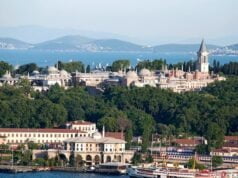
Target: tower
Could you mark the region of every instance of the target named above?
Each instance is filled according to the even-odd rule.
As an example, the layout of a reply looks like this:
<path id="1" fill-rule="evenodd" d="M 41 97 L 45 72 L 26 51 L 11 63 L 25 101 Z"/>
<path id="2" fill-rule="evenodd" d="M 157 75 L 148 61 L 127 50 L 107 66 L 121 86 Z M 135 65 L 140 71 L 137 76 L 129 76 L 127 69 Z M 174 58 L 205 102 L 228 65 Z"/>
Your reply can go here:
<path id="1" fill-rule="evenodd" d="M 197 69 L 199 72 L 208 73 L 209 71 L 209 67 L 208 56 L 209 54 L 205 43 L 204 40 L 202 40 L 199 50 L 197 53 L 197 58 L 198 56 L 197 63 Z"/>

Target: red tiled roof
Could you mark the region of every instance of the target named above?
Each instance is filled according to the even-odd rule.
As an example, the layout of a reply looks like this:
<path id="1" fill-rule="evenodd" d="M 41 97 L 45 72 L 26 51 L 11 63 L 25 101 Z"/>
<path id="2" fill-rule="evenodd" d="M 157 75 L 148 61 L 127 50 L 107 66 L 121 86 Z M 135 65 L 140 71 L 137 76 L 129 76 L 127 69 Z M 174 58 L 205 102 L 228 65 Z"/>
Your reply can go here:
<path id="1" fill-rule="evenodd" d="M 79 125 L 90 125 L 94 124 L 94 123 L 82 120 L 78 121 L 69 122 L 70 124 Z"/>
<path id="2" fill-rule="evenodd" d="M 0 132 L 40 132 L 51 133 L 49 132 L 54 133 L 85 133 L 87 132 L 83 132 L 78 130 L 62 129 L 48 128 L 33 128 L 35 129 L 27 128 L 0 128 Z"/>
<path id="3" fill-rule="evenodd" d="M 227 147 L 238 148 L 238 143 L 224 143 L 223 147 Z"/>
<path id="4" fill-rule="evenodd" d="M 227 141 L 238 141 L 238 136 L 225 136 L 224 140 Z"/>
<path id="5" fill-rule="evenodd" d="M 216 149 L 211 152 L 217 152 L 227 153 L 231 152 L 227 149 Z"/>
<path id="6" fill-rule="evenodd" d="M 110 137 L 118 139 L 123 139 L 124 141 L 124 133 L 120 132 L 105 132 L 105 137 Z"/>
<path id="7" fill-rule="evenodd" d="M 196 145 L 201 144 L 201 140 L 193 139 L 177 139 L 176 138 L 175 143 L 180 144 L 181 144 Z"/>

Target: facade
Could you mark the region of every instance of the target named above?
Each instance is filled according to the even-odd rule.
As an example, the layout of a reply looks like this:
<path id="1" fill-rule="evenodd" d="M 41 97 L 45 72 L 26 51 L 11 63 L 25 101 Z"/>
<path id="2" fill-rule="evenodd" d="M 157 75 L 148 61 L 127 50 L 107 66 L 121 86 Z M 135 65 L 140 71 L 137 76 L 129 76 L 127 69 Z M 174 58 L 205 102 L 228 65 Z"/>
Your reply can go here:
<path id="1" fill-rule="evenodd" d="M 18 82 L 19 78 L 14 78 L 12 77 L 10 72 L 9 71 L 5 71 L 7 72 L 0 78 L 0 86 L 4 85 L 5 84 L 10 85 L 14 85 Z"/>
<path id="2" fill-rule="evenodd" d="M 92 137 L 87 137 L 81 138 L 79 137 L 65 140 L 64 143 L 64 153 L 73 153 L 75 157 L 80 156 L 85 161 L 87 165 L 91 165 L 103 163 L 108 162 L 117 162 L 126 163 L 130 162 L 131 159 L 134 153 L 133 151 L 126 151 L 125 148 L 125 144 L 126 142 L 124 140 L 110 137 L 105 137 L 105 133 L 100 134 L 99 132 L 95 132 Z"/>
<path id="3" fill-rule="evenodd" d="M 0 131 L 0 136 L 1 136 L 5 137 L 6 143 L 14 145 L 27 143 L 30 142 L 38 143 L 43 144 L 55 144 L 62 143 L 65 139 L 70 138 L 80 137 L 84 137 L 88 136 L 88 133 L 77 130 L 65 129 L 36 129 L 18 128 L 1 128 Z"/>
<path id="4" fill-rule="evenodd" d="M 26 79 L 28 79 L 31 83 L 32 86 L 34 90 L 39 91 L 45 91 L 49 89 L 52 86 L 56 84 L 57 84 L 62 87 L 67 89 L 70 85 L 71 87 L 71 76 L 67 71 L 63 70 L 59 70 L 53 66 L 49 67 L 48 67 L 47 71 L 43 74 L 41 74 L 37 71 L 33 71 L 33 73 L 32 74 L 27 76 Z"/>
<path id="5" fill-rule="evenodd" d="M 65 124 L 65 128 L 53 128 L 39 129 L 17 128 L 0 128 L 0 144 L 9 144 L 12 148 L 16 148 L 20 144 L 24 144 L 32 142 L 44 145 L 48 145 L 49 148 L 56 148 L 58 149 L 38 150 L 33 150 L 33 159 L 34 159 L 40 156 L 46 156 L 46 155 L 50 158 L 54 157 L 59 154 L 63 154 L 68 160 L 71 154 L 75 154 L 75 157 L 80 156 L 84 162 L 88 165 L 92 165 L 107 162 L 113 162 L 113 161 L 125 163 L 130 161 L 134 154 L 134 151 L 125 151 L 125 144 L 124 135 L 120 132 L 105 132 L 103 128 L 102 134 L 97 131 L 96 124 L 91 122 L 83 121 L 73 121 Z"/>
<path id="6" fill-rule="evenodd" d="M 42 144 L 59 144 L 63 143 L 63 141 L 70 138 L 81 137 L 89 137 L 93 135 L 93 133 L 97 131 L 95 123 L 88 122 L 84 121 L 74 121 L 76 122 L 67 123 L 65 127 L 67 128 L 46 128 L 42 129 L 40 128 L 36 129 L 22 128 L 0 128 L 0 137 L 4 137 L 5 141 L 5 143 L 13 145 L 24 144 L 30 142 L 32 142 Z"/>

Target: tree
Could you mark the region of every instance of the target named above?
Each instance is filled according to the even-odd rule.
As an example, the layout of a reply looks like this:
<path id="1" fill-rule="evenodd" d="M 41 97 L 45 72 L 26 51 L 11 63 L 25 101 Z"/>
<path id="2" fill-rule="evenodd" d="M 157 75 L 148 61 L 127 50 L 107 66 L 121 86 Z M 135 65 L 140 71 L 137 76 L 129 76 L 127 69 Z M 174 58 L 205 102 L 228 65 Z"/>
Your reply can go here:
<path id="1" fill-rule="evenodd" d="M 129 68 L 130 64 L 130 61 L 128 60 L 117 60 L 113 62 L 112 65 L 112 71 L 114 72 L 118 72 L 120 70 L 124 70 L 128 68 Z"/>
<path id="2" fill-rule="evenodd" d="M 0 61 L 0 77 L 2 77 L 6 72 L 7 71 L 11 72 L 13 70 L 13 66 L 7 63 L 8 62 Z"/>
<path id="3" fill-rule="evenodd" d="M 208 124 L 207 128 L 206 139 L 207 137 L 209 147 L 221 148 L 220 147 L 222 146 L 224 138 L 224 132 L 218 124 L 212 122 Z"/>
<path id="4" fill-rule="evenodd" d="M 77 71 L 80 72 L 85 72 L 84 68 L 84 64 L 80 61 L 76 61 L 65 63 L 64 63 L 60 61 L 59 60 L 58 65 L 59 70 L 62 70 L 63 69 L 70 73 Z"/>
<path id="5" fill-rule="evenodd" d="M 223 160 L 222 157 L 218 156 L 212 156 L 212 165 L 213 167 L 217 167 L 223 164 Z"/>
<path id="6" fill-rule="evenodd" d="M 132 162 L 134 165 L 138 165 L 138 164 L 143 162 L 142 158 L 140 153 L 137 152 L 133 155 Z"/>
<path id="7" fill-rule="evenodd" d="M 28 73 L 31 74 L 34 70 L 38 70 L 40 68 L 34 63 L 28 63 L 30 64 L 25 64 L 20 66 L 15 72 L 15 73 L 20 74 L 27 75 Z"/>
<path id="8" fill-rule="evenodd" d="M 86 69 L 86 73 L 90 73 L 91 72 L 90 65 L 87 65 Z"/>
<path id="9" fill-rule="evenodd" d="M 208 155 L 210 153 L 210 149 L 208 145 L 202 144 L 198 144 L 200 145 L 197 145 L 195 149 L 198 154 L 204 155 Z"/>
<path id="10" fill-rule="evenodd" d="M 76 163 L 75 158 L 75 157 L 73 153 L 71 153 L 69 159 L 69 165 L 72 167 L 76 166 L 75 165 L 75 161 Z"/>
<path id="11" fill-rule="evenodd" d="M 205 169 L 205 166 L 203 164 L 199 164 L 195 158 L 194 157 L 190 159 L 189 160 L 186 165 L 188 168 L 193 169 L 197 169 L 201 170 Z"/>
<path id="12" fill-rule="evenodd" d="M 29 96 L 30 92 L 31 94 L 32 89 L 31 85 L 29 81 L 30 80 L 24 79 L 20 79 L 20 80 L 17 85 L 22 91 L 23 92 L 25 96 Z"/>

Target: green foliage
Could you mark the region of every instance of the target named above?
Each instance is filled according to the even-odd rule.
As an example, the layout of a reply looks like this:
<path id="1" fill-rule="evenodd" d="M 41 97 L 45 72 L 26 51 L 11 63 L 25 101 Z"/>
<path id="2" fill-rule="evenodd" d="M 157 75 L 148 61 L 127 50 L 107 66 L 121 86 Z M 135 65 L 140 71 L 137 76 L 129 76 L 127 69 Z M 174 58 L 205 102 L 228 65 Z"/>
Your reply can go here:
<path id="1" fill-rule="evenodd" d="M 2 77 L 6 72 L 7 71 L 11 72 L 13 70 L 13 66 L 7 63 L 8 62 L 0 61 L 0 77 Z"/>
<path id="2" fill-rule="evenodd" d="M 69 165 L 72 167 L 74 167 L 76 162 L 75 159 L 75 157 L 73 153 L 71 155 L 70 153 L 69 161 Z"/>
<path id="3" fill-rule="evenodd" d="M 39 67 L 34 63 L 30 63 L 28 64 L 22 65 L 14 72 L 17 74 L 22 74 L 27 75 L 29 73 L 30 74 L 35 70 L 39 70 Z"/>
<path id="4" fill-rule="evenodd" d="M 209 69 L 216 73 L 222 73 L 226 75 L 238 75 L 238 62 L 230 62 L 226 64 L 222 65 L 220 65 L 220 62 L 215 60 L 213 62 L 213 66 Z"/>
<path id="5" fill-rule="evenodd" d="M 124 70 L 128 68 L 129 68 L 130 64 L 130 61 L 128 60 L 117 60 L 112 63 L 111 70 L 114 72 L 116 72 L 120 70 Z"/>
<path id="6" fill-rule="evenodd" d="M 207 129 L 206 137 L 208 141 L 210 147 L 213 147 L 218 148 L 222 147 L 224 138 L 224 132 L 221 128 L 217 123 L 209 123 Z"/>
<path id="7" fill-rule="evenodd" d="M 200 147 L 197 149 L 204 153 L 208 151 L 207 149 L 221 146 L 223 138 L 225 134 L 234 134 L 238 132 L 238 77 L 229 77 L 227 81 L 217 82 L 211 84 L 200 92 L 189 92 L 181 94 L 171 92 L 172 91 L 149 87 L 139 88 L 134 87 L 130 88 L 124 87 L 110 87 L 106 88 L 103 94 L 96 96 L 90 95 L 84 87 L 76 87 L 65 90 L 58 85 L 53 86 L 47 93 L 39 93 L 32 91 L 24 80 L 19 85 L 19 87 L 7 86 L 0 87 L 0 127 L 33 128 L 41 128 L 59 126 L 63 124 L 67 121 L 81 120 L 85 120 L 97 123 L 99 129 L 104 125 L 107 131 L 124 131 L 126 135 L 126 139 L 128 143 L 127 147 L 131 145 L 130 141 L 132 136 L 142 136 L 143 143 L 142 146 L 144 152 L 151 143 L 151 133 L 159 133 L 161 137 L 170 140 L 174 137 L 180 135 L 186 136 L 197 135 L 204 136 L 208 141 L 208 148 Z M 31 97 L 27 96 L 30 92 Z"/>
<path id="8" fill-rule="evenodd" d="M 196 152 L 201 155 L 208 155 L 210 153 L 210 149 L 208 145 L 202 144 L 200 144 L 196 146 Z"/>
<path id="9" fill-rule="evenodd" d="M 150 60 L 141 61 L 137 64 L 136 68 L 139 70 L 143 69 L 144 68 L 151 70 L 161 70 L 163 65 L 167 64 L 166 63 L 166 61 L 162 59 L 157 60 L 150 61 Z"/>
<path id="10" fill-rule="evenodd" d="M 20 160 L 20 164 L 26 166 L 26 165 L 30 165 L 32 161 L 32 152 L 30 150 L 26 150 L 22 152 L 21 155 Z"/>
<path id="11" fill-rule="evenodd" d="M 197 169 L 201 170 L 205 169 L 205 165 L 198 163 L 196 159 L 195 161 L 195 158 L 192 158 L 191 160 L 190 158 L 186 165 L 188 168 L 193 169 Z"/>
<path id="12" fill-rule="evenodd" d="M 43 158 L 37 158 L 33 161 L 34 165 L 41 166 L 47 166 L 47 161 Z"/>
<path id="13" fill-rule="evenodd" d="M 142 157 L 140 153 L 136 152 L 133 157 L 132 160 L 132 164 L 137 165 L 138 165 L 138 164 L 143 162 Z"/>
<path id="14" fill-rule="evenodd" d="M 218 156 L 212 156 L 212 165 L 213 167 L 217 167 L 223 164 L 223 160 L 222 157 Z"/>
<path id="15" fill-rule="evenodd" d="M 145 162 L 149 163 L 153 163 L 154 159 L 153 161 L 153 158 L 151 154 L 147 154 L 146 157 Z"/>
<path id="16" fill-rule="evenodd" d="M 59 70 L 62 70 L 63 69 L 70 73 L 77 71 L 80 72 L 85 72 L 84 69 L 84 64 L 80 61 L 76 61 L 65 63 L 60 61 L 59 60 L 58 65 Z"/>
<path id="17" fill-rule="evenodd" d="M 38 144 L 33 142 L 29 142 L 27 143 L 28 149 L 32 150 L 34 149 L 38 149 L 42 146 Z"/>
<path id="18" fill-rule="evenodd" d="M 90 65 L 87 65 L 86 69 L 86 73 L 90 73 L 91 71 Z"/>

